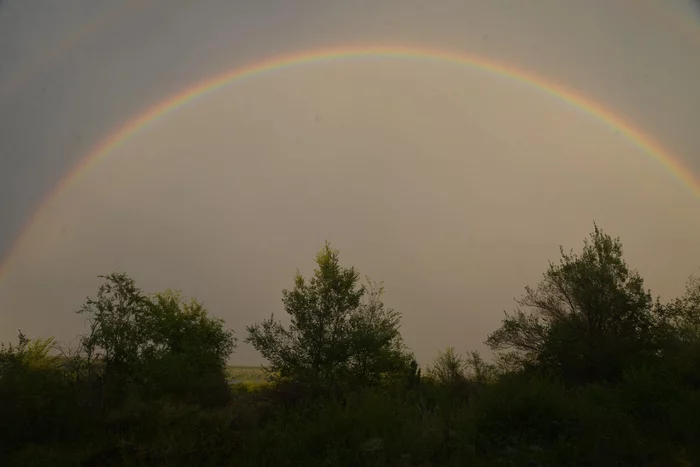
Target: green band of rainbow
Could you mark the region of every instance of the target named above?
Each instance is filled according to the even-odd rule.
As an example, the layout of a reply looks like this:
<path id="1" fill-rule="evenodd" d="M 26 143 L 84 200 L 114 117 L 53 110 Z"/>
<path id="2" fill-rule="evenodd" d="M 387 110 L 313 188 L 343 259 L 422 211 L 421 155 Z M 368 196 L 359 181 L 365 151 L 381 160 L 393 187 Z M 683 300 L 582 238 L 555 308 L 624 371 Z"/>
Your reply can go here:
<path id="1" fill-rule="evenodd" d="M 0 282 L 5 277 L 14 257 L 20 249 L 27 234 L 45 209 L 63 190 L 116 148 L 125 143 L 158 118 L 176 110 L 197 98 L 213 92 L 240 79 L 292 66 L 340 59 L 377 57 L 432 60 L 468 66 L 525 83 L 592 115 L 615 129 L 657 160 L 696 194 L 700 196 L 700 181 L 679 159 L 653 139 L 600 105 L 560 85 L 550 82 L 527 71 L 507 66 L 475 55 L 411 46 L 346 46 L 312 50 L 272 58 L 235 69 L 199 83 L 156 105 L 124 125 L 101 143 L 85 157 L 69 175 L 62 180 L 41 205 L 22 231 L 6 259 L 0 267 Z"/>

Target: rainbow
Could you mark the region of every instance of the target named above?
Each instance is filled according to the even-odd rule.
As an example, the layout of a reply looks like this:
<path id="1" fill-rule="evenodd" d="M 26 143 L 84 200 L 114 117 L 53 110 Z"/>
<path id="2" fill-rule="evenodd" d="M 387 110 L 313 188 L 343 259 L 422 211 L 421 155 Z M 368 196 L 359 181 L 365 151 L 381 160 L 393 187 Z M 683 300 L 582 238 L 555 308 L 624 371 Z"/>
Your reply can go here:
<path id="1" fill-rule="evenodd" d="M 684 166 L 680 159 L 665 149 L 656 141 L 599 104 L 562 85 L 554 83 L 525 70 L 516 68 L 475 55 L 420 47 L 379 45 L 375 46 L 347 46 L 310 50 L 293 54 L 278 56 L 237 68 L 201 82 L 150 108 L 124 125 L 95 147 L 49 195 L 30 219 L 0 267 L 0 282 L 5 277 L 14 257 L 20 249 L 27 234 L 50 203 L 68 186 L 114 150 L 124 144 L 162 116 L 177 110 L 198 98 L 212 93 L 229 84 L 270 71 L 283 69 L 293 66 L 344 59 L 388 58 L 397 59 L 419 59 L 460 65 L 477 69 L 524 83 L 591 115 L 615 129 L 659 162 L 693 191 L 696 195 L 700 195 L 700 180 Z"/>

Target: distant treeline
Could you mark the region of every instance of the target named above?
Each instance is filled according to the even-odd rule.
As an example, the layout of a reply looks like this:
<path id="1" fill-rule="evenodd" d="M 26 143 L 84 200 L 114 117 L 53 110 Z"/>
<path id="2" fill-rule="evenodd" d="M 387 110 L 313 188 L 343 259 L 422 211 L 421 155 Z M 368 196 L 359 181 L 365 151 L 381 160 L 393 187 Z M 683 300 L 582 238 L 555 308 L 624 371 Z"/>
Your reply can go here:
<path id="1" fill-rule="evenodd" d="M 0 465 L 55 466 L 398 466 L 700 466 L 700 279 L 690 276 L 684 296 L 663 303 L 644 287 L 643 279 L 624 261 L 621 241 L 595 227 L 579 253 L 562 253 L 559 262 L 551 263 L 538 286 L 527 287 L 515 310 L 506 314 L 499 328 L 485 338 L 496 358 L 486 362 L 477 351 L 462 355 L 450 346 L 437 355 L 432 365 L 422 371 L 400 334 L 401 314 L 382 303 L 383 284 L 362 279 L 355 267 L 341 267 L 338 252 L 327 243 L 316 256 L 316 268 L 309 279 L 296 273 L 292 288 L 281 293 L 289 325 L 271 317 L 247 327 L 245 338 L 267 360 L 265 384 L 231 384 L 226 363 L 236 348 L 237 338 L 224 322 L 209 315 L 200 302 L 170 291 L 147 295 L 124 273 L 107 274 L 96 294 L 77 311 L 86 317 L 90 327 L 73 348 L 57 345 L 52 338 L 29 340 L 20 332 L 18 342 L 0 347 Z"/>

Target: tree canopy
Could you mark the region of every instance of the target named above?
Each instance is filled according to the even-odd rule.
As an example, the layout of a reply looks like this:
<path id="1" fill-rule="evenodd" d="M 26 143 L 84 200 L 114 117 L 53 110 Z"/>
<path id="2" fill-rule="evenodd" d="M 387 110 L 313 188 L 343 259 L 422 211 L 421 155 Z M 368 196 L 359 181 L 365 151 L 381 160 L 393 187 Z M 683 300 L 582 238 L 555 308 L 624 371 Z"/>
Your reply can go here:
<path id="1" fill-rule="evenodd" d="M 88 361 L 96 361 L 103 369 L 102 377 L 118 398 L 130 385 L 162 395 L 168 394 L 180 396 L 209 398 L 214 387 L 225 388 L 226 382 L 225 368 L 229 357 L 237 346 L 233 331 L 225 329 L 223 320 L 210 317 L 202 304 L 193 299 L 187 300 L 178 292 L 168 290 L 147 297 L 135 284 L 134 280 L 123 273 L 113 273 L 102 277 L 106 281 L 99 287 L 96 299 L 89 298 L 78 313 L 88 316 L 89 332 L 81 338 L 82 351 Z"/>
<path id="2" fill-rule="evenodd" d="M 383 286 L 368 281 L 364 286 L 359 284 L 360 273 L 353 267 L 347 268 L 340 266 L 338 252 L 327 243 L 316 256 L 316 266 L 313 276 L 307 280 L 298 271 L 294 278 L 294 289 L 283 291 L 282 303 L 290 319 L 290 325 L 286 327 L 272 315 L 261 323 L 248 326 L 248 336 L 246 341 L 251 343 L 269 363 L 269 369 L 283 378 L 331 385 L 350 380 L 365 382 L 376 381 L 383 373 L 404 371 L 411 360 L 403 345 L 399 329 L 401 315 L 392 309 L 386 308 L 381 300 Z"/>
<path id="3" fill-rule="evenodd" d="M 551 263 L 539 285 L 535 288 L 527 287 L 514 313 L 506 315 L 501 327 L 488 336 L 486 343 L 495 351 L 504 353 L 500 358 L 524 366 L 533 366 L 557 373 L 569 380 L 580 379 L 588 381 L 620 377 L 623 368 L 636 360 L 643 360 L 658 351 L 659 322 L 663 309 L 644 288 L 643 280 L 635 270 L 630 269 L 624 259 L 621 241 L 605 233 L 596 225 L 580 254 L 566 253 L 560 246 L 561 258 L 558 264 Z"/>

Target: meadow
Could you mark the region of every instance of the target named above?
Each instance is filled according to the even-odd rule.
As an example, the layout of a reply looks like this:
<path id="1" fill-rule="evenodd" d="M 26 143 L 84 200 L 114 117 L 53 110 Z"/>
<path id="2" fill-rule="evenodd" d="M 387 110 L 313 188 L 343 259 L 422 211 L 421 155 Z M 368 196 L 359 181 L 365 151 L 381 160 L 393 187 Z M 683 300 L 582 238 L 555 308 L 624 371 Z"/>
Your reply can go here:
<path id="1" fill-rule="evenodd" d="M 259 366 L 227 366 L 226 370 L 228 376 L 231 381 L 240 382 L 258 382 L 265 381 L 267 378 L 263 369 Z"/>

